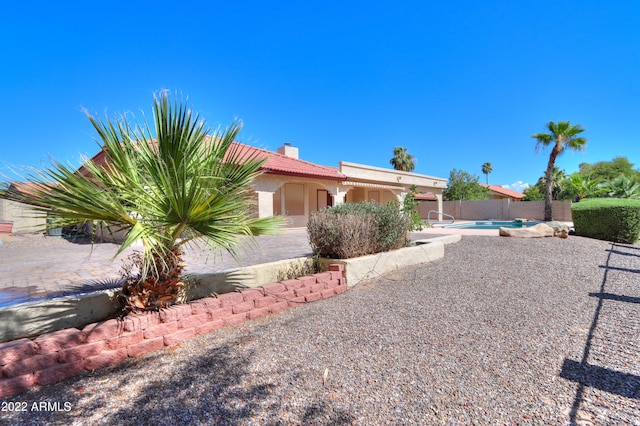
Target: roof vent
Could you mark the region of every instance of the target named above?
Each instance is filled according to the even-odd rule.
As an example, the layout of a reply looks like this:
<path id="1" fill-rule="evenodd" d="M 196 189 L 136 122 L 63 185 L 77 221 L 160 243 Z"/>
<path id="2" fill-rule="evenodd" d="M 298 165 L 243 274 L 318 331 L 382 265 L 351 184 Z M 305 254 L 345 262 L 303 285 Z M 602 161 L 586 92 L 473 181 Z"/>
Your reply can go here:
<path id="1" fill-rule="evenodd" d="M 289 157 L 297 159 L 299 158 L 299 151 L 297 147 L 293 147 L 291 143 L 289 142 L 285 142 L 283 146 L 279 147 L 277 150 L 278 153 L 286 156 Z"/>

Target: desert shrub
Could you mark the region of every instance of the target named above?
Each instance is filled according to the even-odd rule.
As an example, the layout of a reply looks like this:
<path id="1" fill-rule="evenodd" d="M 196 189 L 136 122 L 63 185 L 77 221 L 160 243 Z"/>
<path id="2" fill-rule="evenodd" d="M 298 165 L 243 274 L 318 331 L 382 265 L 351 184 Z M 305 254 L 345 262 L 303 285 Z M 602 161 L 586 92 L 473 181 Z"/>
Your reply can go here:
<path id="1" fill-rule="evenodd" d="M 307 227 L 311 246 L 315 255 L 340 259 L 356 257 L 399 248 L 406 245 L 406 238 L 410 222 L 408 217 L 402 212 L 397 204 L 390 203 L 386 205 L 381 205 L 374 203 L 361 202 L 353 204 L 345 204 L 315 212 L 310 216 Z"/>
<path id="2" fill-rule="evenodd" d="M 576 234 L 582 236 L 615 242 L 628 243 L 635 243 L 640 237 L 640 200 L 607 198 L 605 199 L 587 199 L 572 205 L 572 216 Z"/>
<path id="3" fill-rule="evenodd" d="M 422 229 L 423 225 L 423 221 L 417 209 L 418 205 L 418 201 L 416 199 L 417 188 L 416 185 L 412 185 L 407 195 L 405 196 L 403 204 L 403 212 L 408 216 L 409 220 L 409 231 L 418 231 Z"/>

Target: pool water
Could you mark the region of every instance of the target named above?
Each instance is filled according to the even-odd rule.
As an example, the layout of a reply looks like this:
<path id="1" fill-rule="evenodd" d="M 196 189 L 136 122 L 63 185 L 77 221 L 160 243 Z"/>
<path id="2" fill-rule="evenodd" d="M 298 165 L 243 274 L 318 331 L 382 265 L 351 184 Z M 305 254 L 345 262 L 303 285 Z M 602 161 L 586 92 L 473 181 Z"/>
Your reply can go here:
<path id="1" fill-rule="evenodd" d="M 485 229 L 489 230 L 493 229 L 497 230 L 501 227 L 510 228 L 520 228 L 533 226 L 539 223 L 534 221 L 527 222 L 517 221 L 475 221 L 477 222 L 472 222 L 460 224 L 455 224 L 442 227 L 445 228 L 470 229 Z"/>

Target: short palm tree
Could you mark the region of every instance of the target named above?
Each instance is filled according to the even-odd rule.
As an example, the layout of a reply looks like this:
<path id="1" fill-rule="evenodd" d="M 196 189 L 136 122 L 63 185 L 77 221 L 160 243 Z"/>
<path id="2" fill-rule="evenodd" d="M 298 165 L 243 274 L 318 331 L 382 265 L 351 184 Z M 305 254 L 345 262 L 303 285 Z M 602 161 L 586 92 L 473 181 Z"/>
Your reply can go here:
<path id="1" fill-rule="evenodd" d="M 415 169 L 414 156 L 407 152 L 407 148 L 403 147 L 395 147 L 393 151 L 394 156 L 390 161 L 390 163 L 394 168 L 396 170 L 411 172 Z"/>
<path id="2" fill-rule="evenodd" d="M 640 199 L 640 183 L 624 175 L 621 175 L 613 180 L 609 181 L 602 185 L 602 189 L 608 196 L 618 198 L 623 198 Z"/>
<path id="3" fill-rule="evenodd" d="M 574 150 L 584 150 L 587 139 L 578 135 L 585 131 L 580 125 L 571 125 L 569 121 L 560 121 L 557 123 L 551 121 L 545 126 L 550 133 L 537 133 L 531 136 L 537 140 L 536 149 L 542 146 L 547 147 L 552 144 L 551 151 L 546 171 L 545 194 L 545 203 L 544 220 L 548 221 L 552 220 L 552 198 L 553 170 L 557 156 L 567 149 Z"/>
<path id="4" fill-rule="evenodd" d="M 565 170 L 559 168 L 554 165 L 552 173 L 552 185 L 551 183 L 552 200 L 558 200 L 561 196 L 566 183 L 568 179 Z M 545 187 L 547 179 L 546 178 L 546 171 L 543 171 L 543 173 L 536 184 L 540 189 L 541 192 L 544 196 Z"/>
<path id="5" fill-rule="evenodd" d="M 486 183 L 488 186 L 488 175 L 493 171 L 493 167 L 491 163 L 490 162 L 486 162 L 482 164 L 482 173 L 485 174 L 486 178 Z"/>
<path id="6" fill-rule="evenodd" d="M 583 176 L 578 173 L 575 173 L 570 175 L 566 182 L 566 194 L 579 201 L 585 198 L 590 198 L 597 197 L 604 192 L 603 191 L 600 184 L 601 180 L 598 178 L 594 178 L 590 176 Z"/>
<path id="7" fill-rule="evenodd" d="M 126 119 L 100 121 L 87 114 L 98 134 L 107 159 L 103 166 L 85 160 L 82 173 L 67 165 L 55 164 L 50 168 L 32 171 L 27 179 L 35 185 L 32 192 L 17 197 L 49 216 L 48 228 L 59 228 L 89 222 L 93 224 L 93 232 L 103 226 L 110 232 L 124 232 L 124 239 L 116 255 L 139 240 L 143 245 L 138 273 L 124 283 L 121 295 L 125 312 L 160 309 L 175 303 L 183 287 L 181 277 L 184 266 L 182 259 L 184 245 L 197 240 L 205 241 L 210 247 L 235 253 L 241 237 L 275 232 L 282 223 L 279 217 L 255 218 L 250 209 L 251 193 L 249 185 L 260 173 L 264 160 L 256 157 L 234 141 L 241 127 L 237 121 L 224 131 L 218 129 L 209 137 L 210 128 L 182 102 L 171 102 L 165 92 L 154 98 L 154 122 L 131 122 Z"/>

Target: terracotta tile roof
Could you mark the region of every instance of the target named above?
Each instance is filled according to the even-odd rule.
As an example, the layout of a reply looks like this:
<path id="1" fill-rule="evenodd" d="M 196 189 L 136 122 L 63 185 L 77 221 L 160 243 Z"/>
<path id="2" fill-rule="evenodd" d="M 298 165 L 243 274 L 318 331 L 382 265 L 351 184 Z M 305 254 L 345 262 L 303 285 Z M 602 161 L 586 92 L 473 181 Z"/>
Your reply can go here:
<path id="1" fill-rule="evenodd" d="M 258 158 L 265 158 L 267 159 L 263 167 L 266 173 L 314 178 L 339 181 L 344 181 L 348 178 L 340 172 L 338 168 L 334 167 L 320 165 L 303 160 L 290 157 L 274 152 L 234 142 L 243 151 L 249 151 L 256 154 Z"/>
<path id="2" fill-rule="evenodd" d="M 505 188 L 499 185 L 492 185 L 480 184 L 481 186 L 489 189 L 489 190 L 498 194 L 517 199 L 522 199 L 525 195 L 525 194 Z"/>
<path id="3" fill-rule="evenodd" d="M 10 183 L 7 193 L 11 195 L 24 196 L 34 195 L 37 189 L 40 189 L 40 186 L 38 184 L 31 182 L 21 182 L 15 181 Z"/>
<path id="4" fill-rule="evenodd" d="M 235 147 L 240 149 L 242 154 L 255 154 L 258 158 L 262 159 L 266 158 L 266 162 L 261 168 L 267 173 L 283 175 L 295 176 L 337 181 L 342 182 L 348 178 L 341 173 L 337 167 L 323 166 L 306 161 L 290 157 L 271 151 L 254 147 L 236 142 L 234 142 Z M 106 162 L 106 151 L 103 149 L 91 158 L 91 161 L 99 165 L 104 165 Z M 83 174 L 87 174 L 86 168 L 82 165 L 78 171 Z"/>

